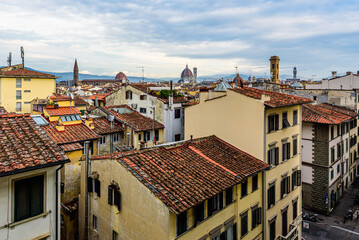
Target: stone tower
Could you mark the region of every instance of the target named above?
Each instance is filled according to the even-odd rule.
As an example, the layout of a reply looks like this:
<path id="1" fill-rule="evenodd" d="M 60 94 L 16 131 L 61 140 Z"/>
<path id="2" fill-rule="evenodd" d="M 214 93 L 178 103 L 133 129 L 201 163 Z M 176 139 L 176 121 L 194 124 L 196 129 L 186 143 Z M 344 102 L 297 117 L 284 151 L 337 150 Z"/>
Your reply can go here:
<path id="1" fill-rule="evenodd" d="M 77 59 L 75 59 L 75 62 L 73 72 L 73 84 L 76 86 L 80 85 L 79 84 L 79 70 L 77 62 Z"/>
<path id="2" fill-rule="evenodd" d="M 294 67 L 293 72 L 293 79 L 296 79 L 297 77 L 297 71 L 296 67 Z"/>
<path id="3" fill-rule="evenodd" d="M 270 61 L 270 78 L 272 83 L 279 83 L 279 62 L 280 60 L 278 56 L 273 56 L 269 59 Z"/>

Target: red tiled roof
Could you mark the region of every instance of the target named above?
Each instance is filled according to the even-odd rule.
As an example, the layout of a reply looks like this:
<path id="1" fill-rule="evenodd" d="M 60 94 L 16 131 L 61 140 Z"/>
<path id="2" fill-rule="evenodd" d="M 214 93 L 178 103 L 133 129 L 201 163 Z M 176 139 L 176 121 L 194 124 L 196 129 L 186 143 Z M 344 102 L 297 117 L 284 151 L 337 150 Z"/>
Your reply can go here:
<path id="1" fill-rule="evenodd" d="M 18 171 L 24 171 L 28 168 L 34 168 L 47 165 L 62 164 L 68 162 L 68 158 L 65 154 L 46 134 L 34 121 L 29 114 L 24 115 L 8 114 L 4 114 L 0 116 L 0 175 L 15 173 Z"/>
<path id="2" fill-rule="evenodd" d="M 76 142 L 81 142 L 87 140 L 96 139 L 101 137 L 98 135 L 89 128 L 84 124 L 83 123 L 74 125 L 66 125 L 64 126 L 65 130 L 63 131 L 57 131 L 56 126 L 56 122 L 51 122 L 53 123 L 49 123 L 49 125 L 45 125 L 41 126 L 49 137 L 56 143 L 59 144 L 71 143 Z"/>
<path id="3" fill-rule="evenodd" d="M 0 71 L 0 76 L 4 76 L 9 77 L 13 76 L 18 77 L 16 76 L 34 77 L 51 78 L 55 78 L 55 76 L 53 75 L 40 72 L 31 70 L 24 68 L 18 68 L 18 69 L 7 71 Z"/>
<path id="4" fill-rule="evenodd" d="M 65 152 L 79 150 L 83 149 L 83 145 L 79 144 L 81 143 L 75 142 L 77 143 L 72 143 L 60 145 L 60 146 Z"/>
<path id="5" fill-rule="evenodd" d="M 109 94 L 110 96 L 110 93 L 98 93 L 96 94 L 95 94 L 91 96 L 87 97 L 92 100 L 94 100 L 96 99 L 97 96 L 97 99 L 101 101 L 105 100 L 105 96 L 106 98 Z"/>
<path id="6" fill-rule="evenodd" d="M 106 134 L 119 132 L 123 131 L 123 128 L 118 124 L 114 122 L 114 126 L 112 130 L 111 131 L 111 126 L 110 121 L 109 121 L 105 118 L 95 118 L 93 119 L 94 127 L 93 131 L 100 135 Z"/>
<path id="7" fill-rule="evenodd" d="M 253 88 L 249 87 L 241 87 L 243 88 L 227 89 L 247 96 L 256 99 L 261 99 L 262 95 L 266 95 L 270 97 L 270 100 L 264 102 L 265 105 L 272 108 L 303 104 L 307 103 L 312 102 L 312 100 L 305 98 L 297 96 L 281 93 Z"/>
<path id="8" fill-rule="evenodd" d="M 150 118 L 144 116 L 127 105 L 120 105 L 116 106 L 109 106 L 101 107 L 101 109 L 107 113 L 112 115 L 120 121 L 133 126 L 134 130 L 134 131 L 138 132 L 139 131 L 151 130 L 153 127 L 153 120 Z M 111 110 L 115 108 L 125 108 L 129 109 L 132 113 L 117 113 L 117 112 L 113 110 Z M 157 129 L 164 128 L 164 125 L 156 121 L 155 122 L 154 126 L 156 130 Z"/>
<path id="9" fill-rule="evenodd" d="M 53 93 L 50 97 L 51 100 L 56 101 L 70 101 L 71 99 L 71 97 L 67 95 L 63 95 L 58 93 Z"/>
<path id="10" fill-rule="evenodd" d="M 171 147 L 156 147 L 148 149 L 131 151 L 123 153 L 119 152 L 111 154 L 96 156 L 92 160 L 109 159 L 115 159 L 130 172 L 141 182 L 169 208 L 176 213 L 180 213 L 189 209 L 223 191 L 241 182 L 246 178 L 252 175 L 269 168 L 269 165 L 258 159 L 244 152 L 215 136 L 211 136 L 203 138 L 197 139 L 186 142 L 179 146 Z"/>
<path id="11" fill-rule="evenodd" d="M 83 105 L 87 105 L 85 106 L 89 105 L 88 102 L 85 101 L 82 97 L 78 96 L 74 96 L 75 106 Z"/>
<path id="12" fill-rule="evenodd" d="M 67 115 L 78 114 L 82 113 L 75 107 L 61 107 L 57 108 L 47 108 L 45 109 L 51 117 L 52 116 L 60 116 Z"/>
<path id="13" fill-rule="evenodd" d="M 309 122 L 327 124 L 339 124 L 343 122 L 347 121 L 359 115 L 353 111 L 336 106 L 331 105 L 329 104 L 323 103 L 321 104 L 314 105 L 310 104 L 307 104 L 303 105 L 302 120 L 304 122 Z"/>

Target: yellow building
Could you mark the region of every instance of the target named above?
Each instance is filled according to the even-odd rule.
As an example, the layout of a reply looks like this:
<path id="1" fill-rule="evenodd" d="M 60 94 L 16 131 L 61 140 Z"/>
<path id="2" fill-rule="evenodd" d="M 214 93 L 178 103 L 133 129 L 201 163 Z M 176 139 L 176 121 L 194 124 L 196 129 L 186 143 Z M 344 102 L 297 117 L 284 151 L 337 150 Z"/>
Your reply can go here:
<path id="1" fill-rule="evenodd" d="M 86 220 L 89 219 L 88 226 L 89 239 L 108 239 L 155 240 L 176 239 L 181 240 L 240 239 L 262 239 L 262 176 L 264 171 L 268 169 L 269 165 L 227 143 L 215 136 L 211 136 L 179 143 L 167 144 L 161 146 L 124 153 L 120 152 L 97 156 L 91 159 L 89 177 L 86 176 L 86 163 L 82 164 L 82 175 L 79 214 L 80 239 L 84 239 L 86 232 Z M 84 208 L 87 194 L 89 194 L 89 209 Z M 90 213 L 86 218 L 86 212 Z"/>
<path id="2" fill-rule="evenodd" d="M 274 239 L 279 236 L 283 239 L 292 239 L 298 236 L 300 240 L 301 210 L 302 202 L 300 181 L 301 165 L 300 151 L 301 147 L 301 104 L 311 101 L 304 98 L 246 87 L 234 89 L 229 89 L 225 92 L 201 92 L 199 104 L 186 108 L 185 117 L 185 134 L 187 140 L 190 136 L 199 137 L 215 134 L 229 143 L 273 166 L 270 170 L 266 172 L 264 179 L 263 203 L 265 207 L 264 216 L 264 239 Z"/>
<path id="3" fill-rule="evenodd" d="M 20 66 L 16 66 L 12 67 L 0 68 L 0 105 L 4 107 L 8 112 L 27 113 L 31 113 L 31 101 L 36 98 L 45 98 L 52 94 L 56 89 L 56 79 L 54 75 L 47 74 L 27 69 Z"/>
<path id="4" fill-rule="evenodd" d="M 270 61 L 270 78 L 273 83 L 279 83 L 279 62 L 280 60 L 278 56 L 273 56 L 269 59 Z"/>

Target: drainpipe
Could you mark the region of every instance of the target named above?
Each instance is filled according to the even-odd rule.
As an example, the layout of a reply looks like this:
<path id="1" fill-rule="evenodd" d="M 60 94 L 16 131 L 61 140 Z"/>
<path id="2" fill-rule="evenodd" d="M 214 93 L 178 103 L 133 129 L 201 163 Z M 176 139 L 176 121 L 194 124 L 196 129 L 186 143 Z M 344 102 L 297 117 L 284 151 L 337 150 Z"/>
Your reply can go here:
<path id="1" fill-rule="evenodd" d="M 59 209 L 60 204 L 58 198 L 59 197 L 58 194 L 59 188 L 58 190 L 59 183 L 59 179 L 58 174 L 59 170 L 61 170 L 64 166 L 64 164 L 63 164 L 57 169 L 56 170 L 56 184 L 55 188 L 56 194 L 55 193 L 56 201 L 55 199 L 56 203 L 56 229 L 55 231 L 56 235 L 55 239 L 58 240 L 59 238 L 59 217 L 60 219 L 59 212 L 60 212 Z"/>
<path id="2" fill-rule="evenodd" d="M 266 199 L 266 171 L 263 171 L 262 174 L 262 201 L 263 223 L 262 225 L 263 239 L 266 239 L 266 234 L 267 230 L 266 225 L 267 227 L 266 214 L 266 210 L 267 206 Z M 264 127 L 263 152 L 263 161 L 266 162 L 266 121 L 266 112 L 264 108 Z"/>
<path id="3" fill-rule="evenodd" d="M 85 240 L 88 240 L 89 238 L 89 215 L 90 211 L 89 204 L 90 198 L 89 200 L 88 185 L 88 179 L 90 171 L 89 151 L 89 147 L 90 141 L 85 141 L 85 161 L 86 165 L 85 184 Z"/>

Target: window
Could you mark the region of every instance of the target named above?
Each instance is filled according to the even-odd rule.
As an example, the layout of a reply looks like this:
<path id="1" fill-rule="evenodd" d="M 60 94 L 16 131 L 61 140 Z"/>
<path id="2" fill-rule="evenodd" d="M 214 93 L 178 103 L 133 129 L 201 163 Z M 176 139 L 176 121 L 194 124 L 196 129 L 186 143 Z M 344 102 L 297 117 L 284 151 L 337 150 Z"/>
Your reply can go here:
<path id="1" fill-rule="evenodd" d="M 21 90 L 16 90 L 16 99 L 22 99 L 22 95 Z"/>
<path id="2" fill-rule="evenodd" d="M 341 172 L 340 171 L 340 164 L 338 164 L 337 167 L 337 173 Z"/>
<path id="3" fill-rule="evenodd" d="M 295 110 L 293 112 L 293 125 L 296 125 L 298 122 L 298 112 L 299 111 Z"/>
<path id="4" fill-rule="evenodd" d="M 159 131 L 157 128 L 155 131 L 155 140 L 158 141 L 159 141 Z"/>
<path id="5" fill-rule="evenodd" d="M 248 193 L 248 180 L 246 179 L 241 185 L 241 198 L 245 197 Z"/>
<path id="6" fill-rule="evenodd" d="M 286 236 L 288 233 L 288 216 L 287 212 L 288 213 L 287 209 L 283 211 L 282 214 L 282 236 Z"/>
<path id="7" fill-rule="evenodd" d="M 248 212 L 247 212 L 241 215 L 241 237 L 242 237 L 248 233 Z"/>
<path id="8" fill-rule="evenodd" d="M 338 143 L 337 146 L 337 158 L 340 158 L 341 156 L 341 151 L 342 153 L 341 149 L 342 151 L 341 144 L 342 143 Z"/>
<path id="9" fill-rule="evenodd" d="M 16 111 L 22 111 L 22 107 L 21 102 L 16 102 Z"/>
<path id="10" fill-rule="evenodd" d="M 333 179 L 334 175 L 334 171 L 332 169 L 331 171 L 331 179 Z"/>
<path id="11" fill-rule="evenodd" d="M 128 99 L 132 100 L 132 91 L 128 90 L 127 92 L 126 90 L 126 99 Z"/>
<path id="12" fill-rule="evenodd" d="M 15 191 L 14 198 L 14 218 L 15 222 L 35 216 L 43 213 L 44 201 L 44 174 L 39 176 L 33 177 L 15 181 L 14 186 Z"/>
<path id="13" fill-rule="evenodd" d="M 117 206 L 117 207 L 120 212 L 121 208 L 121 193 L 119 187 L 116 185 L 112 184 L 108 186 L 108 203 L 109 205 L 113 205 Z"/>
<path id="14" fill-rule="evenodd" d="M 181 109 L 180 108 L 176 108 L 175 111 L 175 119 L 181 118 Z"/>
<path id="15" fill-rule="evenodd" d="M 290 178 L 291 177 L 287 176 L 283 178 L 281 182 L 281 198 L 282 198 L 287 195 L 290 191 Z"/>
<path id="16" fill-rule="evenodd" d="M 100 141 L 101 146 L 102 145 L 106 144 L 106 136 L 101 136 Z"/>
<path id="17" fill-rule="evenodd" d="M 334 139 L 334 126 L 331 126 L 331 130 L 330 128 L 331 132 L 331 140 Z"/>
<path id="18" fill-rule="evenodd" d="M 22 80 L 19 78 L 17 78 L 16 81 L 16 88 L 21 88 L 22 86 Z"/>
<path id="19" fill-rule="evenodd" d="M 275 131 L 279 129 L 279 115 L 277 114 L 273 114 L 268 116 L 268 132 L 270 132 Z"/>
<path id="20" fill-rule="evenodd" d="M 71 119 L 72 121 L 76 121 L 77 119 L 76 120 L 76 115 L 71 115 Z"/>
<path id="21" fill-rule="evenodd" d="M 282 115 L 282 128 L 286 128 L 291 126 L 290 125 L 287 118 L 287 112 L 283 112 Z"/>
<path id="22" fill-rule="evenodd" d="M 140 100 L 147 100 L 147 96 L 145 95 L 140 95 Z"/>
<path id="23" fill-rule="evenodd" d="M 340 125 L 337 125 L 337 136 L 340 136 L 341 134 L 340 132 L 341 132 L 341 128 Z M 333 132 L 333 138 L 334 138 L 334 132 Z M 332 128 L 334 129 L 334 126 Z M 333 130 L 334 131 L 334 130 Z"/>
<path id="24" fill-rule="evenodd" d="M 94 230 L 98 230 L 98 225 L 97 218 L 94 214 L 93 217 L 93 228 Z"/>
<path id="25" fill-rule="evenodd" d="M 273 165 L 278 165 L 279 163 L 279 148 L 277 147 L 273 148 L 272 147 L 269 151 L 268 149 L 268 164 Z"/>
<path id="26" fill-rule="evenodd" d="M 286 161 L 286 160 L 290 159 L 290 143 L 288 142 L 284 142 L 282 145 L 282 161 Z"/>
<path id="27" fill-rule="evenodd" d="M 331 162 L 332 164 L 335 160 L 335 149 L 333 146 L 331 149 Z"/>
<path id="28" fill-rule="evenodd" d="M 292 174 L 292 191 L 296 186 L 300 186 L 301 184 L 301 170 L 295 170 Z"/>
<path id="29" fill-rule="evenodd" d="M 24 90 L 25 93 L 30 93 L 32 91 L 30 90 Z"/>
<path id="30" fill-rule="evenodd" d="M 204 220 L 205 206 L 204 202 L 200 203 L 199 205 L 195 206 L 194 211 L 195 225 L 196 225 Z"/>
<path id="31" fill-rule="evenodd" d="M 87 183 L 88 191 L 89 192 L 96 192 L 98 197 L 100 197 L 101 191 L 101 184 L 100 180 L 99 180 L 95 178 L 95 179 L 91 177 L 88 177 Z"/>
<path id="32" fill-rule="evenodd" d="M 140 132 L 138 135 L 138 140 L 141 141 L 142 139 L 142 134 Z"/>
<path id="33" fill-rule="evenodd" d="M 276 221 L 275 219 L 271 222 L 270 223 L 270 230 L 269 228 L 270 234 L 270 240 L 275 240 L 276 236 Z"/>
<path id="34" fill-rule="evenodd" d="M 69 115 L 64 117 L 66 118 L 66 121 L 71 121 L 71 116 Z"/>
<path id="35" fill-rule="evenodd" d="M 181 139 L 181 134 L 176 134 L 175 137 L 175 141 L 180 141 Z"/>
<path id="36" fill-rule="evenodd" d="M 233 189 L 232 187 L 228 189 L 227 189 L 225 193 L 225 202 L 226 206 L 232 203 L 233 201 Z"/>
<path id="37" fill-rule="evenodd" d="M 252 177 L 252 192 L 258 189 L 258 175 L 256 175 Z"/>
<path id="38" fill-rule="evenodd" d="M 146 114 L 147 110 L 146 108 L 140 108 L 140 113 Z"/>
<path id="39" fill-rule="evenodd" d="M 186 211 L 182 213 L 181 212 L 178 216 L 177 214 L 177 236 L 178 236 L 187 231 L 187 211 Z"/>
<path id="40" fill-rule="evenodd" d="M 297 155 L 298 151 L 297 153 L 298 144 L 298 140 L 296 139 L 297 138 L 293 139 L 293 156 Z"/>
<path id="41" fill-rule="evenodd" d="M 252 229 L 256 228 L 260 223 L 261 225 L 261 208 L 256 207 L 252 209 Z"/>
<path id="42" fill-rule="evenodd" d="M 118 237 L 118 233 L 117 232 L 113 230 L 112 233 L 112 240 L 118 240 L 119 238 Z"/>
<path id="43" fill-rule="evenodd" d="M 223 193 L 221 192 L 208 200 L 208 207 L 207 212 L 208 217 L 212 215 L 215 211 L 221 210 L 223 207 Z"/>
<path id="44" fill-rule="evenodd" d="M 31 79 L 27 78 L 25 78 L 24 81 L 31 81 Z"/>
<path id="45" fill-rule="evenodd" d="M 117 133 L 113 134 L 113 140 L 114 142 L 118 142 L 119 140 L 119 135 L 120 134 Z"/>
<path id="46" fill-rule="evenodd" d="M 293 221 L 296 219 L 298 211 L 297 208 L 297 201 L 296 201 L 294 202 L 293 203 Z"/>
<path id="47" fill-rule="evenodd" d="M 349 149 L 349 141 L 347 138 L 345 141 L 345 147 L 347 153 Z"/>
<path id="48" fill-rule="evenodd" d="M 269 186 L 268 193 L 268 209 L 275 205 L 275 184 L 273 184 L 270 188 Z"/>

